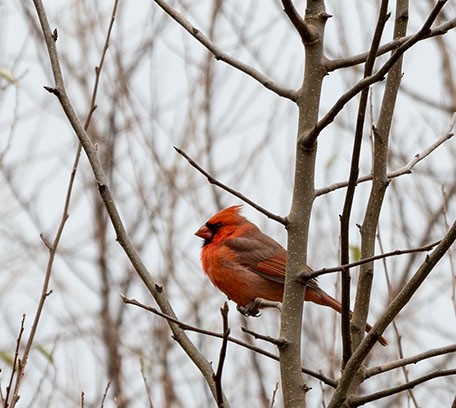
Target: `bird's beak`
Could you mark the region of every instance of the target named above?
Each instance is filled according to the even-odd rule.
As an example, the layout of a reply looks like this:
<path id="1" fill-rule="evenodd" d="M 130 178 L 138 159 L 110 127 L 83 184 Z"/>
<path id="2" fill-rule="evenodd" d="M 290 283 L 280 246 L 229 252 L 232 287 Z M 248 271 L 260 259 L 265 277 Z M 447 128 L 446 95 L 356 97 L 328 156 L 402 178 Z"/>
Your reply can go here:
<path id="1" fill-rule="evenodd" d="M 203 225 L 198 231 L 193 234 L 205 240 L 209 240 L 212 238 L 213 234 L 211 230 L 205 225 Z"/>

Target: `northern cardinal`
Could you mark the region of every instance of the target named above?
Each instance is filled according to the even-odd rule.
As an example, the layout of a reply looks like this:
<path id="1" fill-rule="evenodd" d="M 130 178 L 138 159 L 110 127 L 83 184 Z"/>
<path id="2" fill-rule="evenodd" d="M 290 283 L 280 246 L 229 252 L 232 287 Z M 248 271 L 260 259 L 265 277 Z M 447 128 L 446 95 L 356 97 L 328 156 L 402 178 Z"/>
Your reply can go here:
<path id="1" fill-rule="evenodd" d="M 279 243 L 260 231 L 258 227 L 240 214 L 241 205 L 235 205 L 222 210 L 207 221 L 195 234 L 204 240 L 201 252 L 201 258 L 203 269 L 214 285 L 242 308 L 250 306 L 258 298 L 270 301 L 281 302 L 283 297 L 287 252 Z M 313 302 L 331 308 L 340 313 L 342 309 L 341 303 L 332 297 L 320 288 L 316 279 L 311 279 L 307 284 L 304 300 Z M 386 338 L 380 337 L 379 342 L 383 345 L 387 344 Z M 367 324 L 366 331 L 370 330 L 371 326 Z"/>

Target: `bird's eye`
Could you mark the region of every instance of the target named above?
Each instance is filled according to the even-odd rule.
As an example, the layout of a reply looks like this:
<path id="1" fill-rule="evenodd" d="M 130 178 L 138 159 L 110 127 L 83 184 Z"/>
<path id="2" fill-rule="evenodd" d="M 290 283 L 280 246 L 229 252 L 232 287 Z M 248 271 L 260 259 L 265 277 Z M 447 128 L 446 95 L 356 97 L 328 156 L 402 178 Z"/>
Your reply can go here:
<path id="1" fill-rule="evenodd" d="M 206 224 L 209 229 L 214 233 L 216 232 L 223 226 L 222 223 L 218 222 L 219 223 L 211 224 Z"/>

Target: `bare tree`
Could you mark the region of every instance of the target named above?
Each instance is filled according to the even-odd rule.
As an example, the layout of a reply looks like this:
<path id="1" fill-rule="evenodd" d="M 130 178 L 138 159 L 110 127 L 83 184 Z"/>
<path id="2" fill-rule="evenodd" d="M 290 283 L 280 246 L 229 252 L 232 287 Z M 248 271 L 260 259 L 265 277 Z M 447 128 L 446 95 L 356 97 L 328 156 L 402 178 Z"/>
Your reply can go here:
<path id="1" fill-rule="evenodd" d="M 454 140 L 456 95 L 453 70 L 455 7 L 450 1 L 357 3 L 318 0 L 270 2 L 264 5 L 216 1 L 206 5 L 182 2 L 104 3 L 78 0 L 45 4 L 38 0 L 0 10 L 8 41 L 0 63 L 2 207 L 2 253 L 0 349 L 2 379 L 0 396 L 3 406 L 190 406 L 358 406 L 366 404 L 423 406 L 432 401 L 447 406 L 454 402 L 456 277 L 451 247 L 456 237 Z M 198 244 L 191 233 L 219 208 L 239 201 L 247 203 L 245 213 L 288 247 L 287 274 L 282 312 L 265 309 L 261 318 L 246 318 L 222 306 L 225 300 L 206 280 L 198 263 Z M 316 277 L 343 302 L 342 318 L 301 302 L 307 280 Z M 375 344 L 383 333 L 391 343 L 385 349 Z M 375 323 L 367 336 L 363 330 L 367 320 Z"/>

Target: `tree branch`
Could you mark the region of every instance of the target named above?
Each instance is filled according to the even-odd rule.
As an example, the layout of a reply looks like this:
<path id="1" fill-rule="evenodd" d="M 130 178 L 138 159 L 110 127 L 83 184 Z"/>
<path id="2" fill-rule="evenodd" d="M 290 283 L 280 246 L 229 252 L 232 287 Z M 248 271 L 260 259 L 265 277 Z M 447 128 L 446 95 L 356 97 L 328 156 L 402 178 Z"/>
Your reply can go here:
<path id="1" fill-rule="evenodd" d="M 117 240 L 125 252 L 135 270 L 144 283 L 150 293 L 154 298 L 162 311 L 168 315 L 175 315 L 167 299 L 162 292 L 162 288 L 156 284 L 139 255 L 124 226 L 108 184 L 107 178 L 96 147 L 91 140 L 81 123 L 66 92 L 54 37 L 50 29 L 45 10 L 41 0 L 33 0 L 38 16 L 50 59 L 55 85 L 51 92 L 56 95 L 74 131 L 87 155 L 99 192 L 117 236 Z M 213 371 L 211 365 L 204 357 L 181 329 L 177 325 L 170 323 L 170 328 L 176 340 L 198 368 L 205 379 L 214 397 L 216 396 L 215 384 L 213 378 Z M 228 401 L 224 407 L 228 407 Z"/>
<path id="2" fill-rule="evenodd" d="M 303 43 L 303 44 L 310 43 L 314 42 L 317 37 L 317 32 L 307 25 L 303 18 L 299 14 L 293 4 L 292 0 L 282 0 L 282 4 L 284 8 L 284 11 L 295 28 L 299 34 Z"/>
<path id="3" fill-rule="evenodd" d="M 453 130 L 455 126 L 456 122 L 456 112 L 452 117 L 452 119 L 449 128 L 446 134 L 445 134 L 435 142 L 422 152 L 416 155 L 404 166 L 388 174 L 388 178 L 391 179 L 399 176 L 405 174 L 411 173 L 411 169 L 419 162 L 421 161 L 434 151 L 435 149 L 454 136 Z"/>
<path id="4" fill-rule="evenodd" d="M 405 166 L 390 172 L 386 174 L 388 180 L 407 174 L 411 174 L 414 167 L 421 161 L 431 154 L 435 150 L 448 140 L 454 136 L 453 130 L 456 123 L 456 114 L 454 114 L 451 121 L 448 131 L 431 145 L 420 153 L 416 154 Z M 317 189 L 315 193 L 316 197 L 327 194 L 331 192 L 348 186 L 348 181 L 338 182 L 323 188 Z M 365 175 L 357 179 L 357 184 L 372 180 L 372 175 Z"/>
<path id="5" fill-rule="evenodd" d="M 183 330 L 195 332 L 200 334 L 218 338 L 223 338 L 223 333 L 218 333 L 193 326 L 181 321 L 174 317 L 167 315 L 152 307 L 150 307 L 134 299 L 130 299 L 121 293 L 121 298 L 124 303 L 134 305 L 163 318 L 179 326 Z M 233 337 L 229 336 L 228 341 L 255 352 L 278 362 L 279 362 L 279 357 L 260 348 L 247 343 Z M 318 372 L 313 371 L 301 366 L 302 372 L 313 377 L 334 388 L 336 387 L 336 381 Z"/>
<path id="6" fill-rule="evenodd" d="M 223 307 L 220 309 L 222 317 L 223 325 L 223 331 L 222 344 L 219 355 L 219 359 L 217 369 L 214 375 L 214 379 L 216 386 L 216 393 L 217 403 L 219 408 L 225 407 L 223 395 L 222 378 L 223 369 L 226 356 L 227 347 L 230 330 L 228 324 L 228 311 L 229 311 L 227 302 L 225 300 Z"/>
<path id="7" fill-rule="evenodd" d="M 241 330 L 246 333 L 252 336 L 256 339 L 259 339 L 274 345 L 279 348 L 284 347 L 285 343 L 283 339 L 280 339 L 274 338 L 270 336 L 264 335 L 251 330 L 241 326 Z"/>
<path id="8" fill-rule="evenodd" d="M 416 379 L 398 386 L 387 389 L 368 395 L 361 397 L 357 397 L 351 398 L 348 402 L 348 407 L 357 407 L 373 401 L 374 401 L 408 390 L 412 389 L 416 386 L 420 384 L 425 383 L 433 379 L 441 377 L 456 375 L 456 369 L 448 369 L 446 370 L 437 370 L 426 375 L 419 377 Z"/>
<path id="9" fill-rule="evenodd" d="M 373 367 L 367 369 L 365 375 L 366 379 L 379 374 L 384 373 L 391 370 L 403 367 L 410 364 L 415 364 L 423 360 L 442 355 L 456 352 L 456 344 L 446 346 L 429 350 L 425 352 L 390 362 Z"/>
<path id="10" fill-rule="evenodd" d="M 368 59 L 369 52 L 365 52 L 357 55 L 345 58 L 340 58 L 332 60 L 327 59 L 324 64 L 327 71 L 330 72 L 338 69 L 350 67 L 363 63 Z M 456 17 L 440 25 L 431 30 L 420 39 L 423 40 L 446 34 L 450 30 L 456 27 Z M 379 47 L 377 54 L 378 57 L 394 50 L 412 38 L 417 33 L 393 40 Z"/>
<path id="11" fill-rule="evenodd" d="M 400 250 L 395 250 L 385 253 L 373 256 L 350 263 L 344 265 L 332 267 L 324 268 L 308 273 L 302 273 L 299 278 L 304 281 L 312 279 L 317 277 L 323 275 L 331 273 L 338 272 L 348 269 L 374 261 L 400 255 L 414 253 L 429 251 L 441 242 L 440 240 L 420 247 L 408 249 Z"/>
<path id="12" fill-rule="evenodd" d="M 378 81 L 382 81 L 384 77 L 405 52 L 427 35 L 429 35 L 431 25 L 437 17 L 440 11 L 448 0 L 439 0 L 434 7 L 420 30 L 406 41 L 400 45 L 392 55 L 375 74 L 363 79 L 341 96 L 329 111 L 301 141 L 304 147 L 312 146 L 323 129 L 333 122 L 336 117 L 349 101 L 355 97 L 362 90 Z"/>
<path id="13" fill-rule="evenodd" d="M 350 219 L 352 208 L 359 172 L 359 165 L 361 150 L 364 125 L 369 92 L 369 88 L 365 88 L 361 93 L 357 117 L 348 184 L 342 214 L 340 218 L 340 229 L 341 233 L 340 244 L 340 259 L 342 265 L 350 263 L 350 238 L 349 234 L 350 228 Z M 349 269 L 342 269 L 342 290 L 341 301 L 342 307 L 341 322 L 342 343 L 343 347 L 342 368 L 344 368 L 352 352 L 352 347 L 350 331 L 350 288 L 351 278 Z M 371 47 L 364 69 L 364 77 L 369 77 L 372 73 L 378 49 L 384 29 L 386 23 L 389 17 L 389 13 L 387 12 L 388 0 L 382 0 L 380 8 L 374 35 L 372 40 Z"/>
<path id="14" fill-rule="evenodd" d="M 331 402 L 328 408 L 340 407 L 346 398 L 346 392 L 351 382 L 353 377 L 369 352 L 375 344 L 378 338 L 390 323 L 409 302 L 412 297 L 420 287 L 439 261 L 447 252 L 450 247 L 456 240 L 456 220 L 440 243 L 424 261 L 420 266 L 414 275 L 388 306 L 377 322 L 373 325 L 372 329 L 354 352 L 345 369 L 344 374 L 339 381 Z"/>
<path id="15" fill-rule="evenodd" d="M 236 190 L 222 183 L 215 178 L 206 171 L 197 163 L 184 151 L 178 147 L 174 146 L 176 152 L 185 158 L 192 167 L 193 167 L 206 177 L 209 183 L 216 185 L 226 191 L 243 201 L 263 214 L 269 218 L 274 220 L 280 223 L 285 226 L 287 225 L 287 220 L 280 216 L 270 212 L 257 204 Z"/>
<path id="16" fill-rule="evenodd" d="M 294 90 L 285 88 L 278 85 L 269 78 L 251 66 L 240 61 L 225 53 L 205 36 L 200 30 L 195 27 L 180 13 L 163 0 L 154 0 L 156 4 L 160 7 L 173 19 L 205 47 L 214 55 L 215 59 L 222 61 L 244 73 L 257 81 L 265 87 L 280 96 L 295 102 L 297 95 Z"/>

